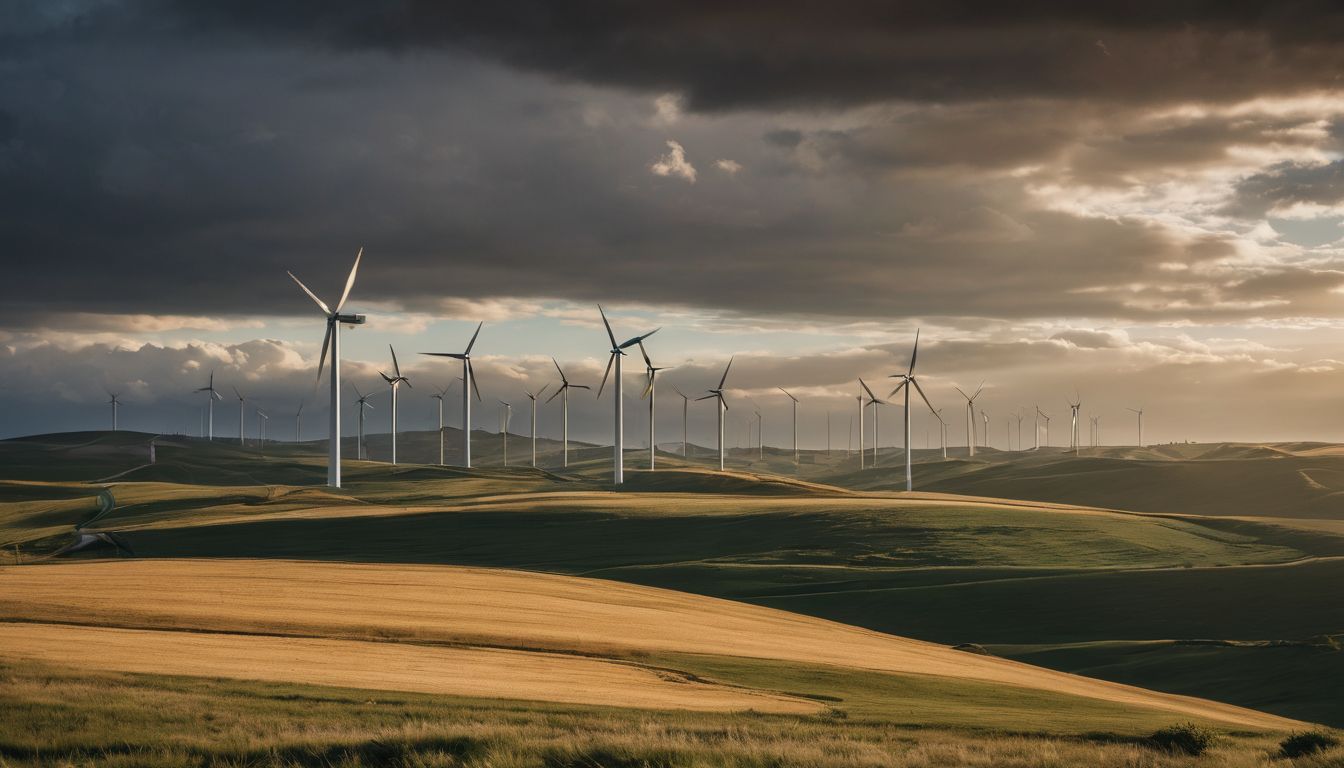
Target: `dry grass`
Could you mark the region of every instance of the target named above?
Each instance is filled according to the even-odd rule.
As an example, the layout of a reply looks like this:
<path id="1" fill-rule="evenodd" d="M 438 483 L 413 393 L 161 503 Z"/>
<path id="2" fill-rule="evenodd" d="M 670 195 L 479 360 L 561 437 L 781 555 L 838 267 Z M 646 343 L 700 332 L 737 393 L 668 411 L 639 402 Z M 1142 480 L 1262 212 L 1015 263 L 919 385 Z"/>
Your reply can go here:
<path id="1" fill-rule="evenodd" d="M 6 568 L 0 577 L 0 618 L 130 627 L 259 632 L 350 639 L 390 638 L 627 656 L 640 653 L 686 653 L 788 661 L 1010 686 L 1253 728 L 1290 729 L 1301 724 L 1241 708 L 1083 678 L 775 610 L 675 592 L 590 579 L 498 570 L 433 566 L 356 565 L 273 561 L 178 561 L 159 560 L 60 564 Z"/>

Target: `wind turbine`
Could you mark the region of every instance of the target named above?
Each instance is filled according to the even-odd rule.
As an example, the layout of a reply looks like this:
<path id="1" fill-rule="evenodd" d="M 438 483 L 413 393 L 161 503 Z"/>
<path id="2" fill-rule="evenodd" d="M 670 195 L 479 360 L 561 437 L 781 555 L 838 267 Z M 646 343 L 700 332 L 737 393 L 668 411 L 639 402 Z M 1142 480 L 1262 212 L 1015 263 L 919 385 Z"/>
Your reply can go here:
<path id="1" fill-rule="evenodd" d="M 673 389 L 683 400 L 683 430 L 682 451 L 683 459 L 687 458 L 688 444 L 688 409 L 689 397 L 674 386 Z"/>
<path id="2" fill-rule="evenodd" d="M 108 402 L 111 406 L 112 410 L 112 432 L 118 431 L 118 410 L 120 403 L 117 394 L 108 392 L 110 399 Z"/>
<path id="3" fill-rule="evenodd" d="M 429 396 L 437 400 L 438 432 L 440 453 L 439 460 L 439 465 L 443 466 L 445 462 L 444 430 L 443 415 L 443 407 L 444 399 L 451 388 L 452 382 L 447 387 Z"/>
<path id="4" fill-rule="evenodd" d="M 375 394 L 375 392 L 365 395 L 358 390 L 357 386 L 352 383 L 352 387 L 357 395 L 358 425 L 357 448 L 357 460 L 363 460 L 365 456 L 364 435 L 364 408 L 374 408 L 367 400 Z"/>
<path id="5" fill-rule="evenodd" d="M 340 359 L 339 324 L 357 325 L 365 323 L 365 316 L 356 314 L 342 315 L 341 311 L 351 291 L 362 256 L 360 247 L 340 299 L 333 311 L 302 283 L 292 272 L 288 273 L 304 292 L 313 300 L 326 316 L 326 331 L 316 379 L 321 380 L 322 368 L 326 362 L 327 350 L 331 350 L 328 486 L 337 488 L 341 487 L 340 444 L 341 435 L 339 398 L 340 394 Z"/>
<path id="6" fill-rule="evenodd" d="M 989 419 L 986 413 L 982 407 L 980 413 L 983 424 L 983 431 L 982 438 L 983 440 L 982 447 L 986 448 L 990 447 L 989 430 Z"/>
<path id="7" fill-rule="evenodd" d="M 478 402 L 481 398 L 471 363 L 471 351 L 483 325 L 483 320 L 474 333 L 463 353 L 420 353 L 424 355 L 446 357 L 461 360 L 463 368 L 463 418 L 462 425 L 464 445 L 464 466 L 469 469 L 472 465 L 471 452 L 471 395 L 474 390 Z"/>
<path id="8" fill-rule="evenodd" d="M 1079 412 L 1081 405 L 1081 399 L 1076 391 L 1074 400 L 1068 401 L 1071 411 L 1071 441 L 1070 448 L 1077 456 L 1079 449 Z"/>
<path id="9" fill-rule="evenodd" d="M 240 445 L 245 445 L 244 439 L 245 437 L 244 423 L 245 413 L 245 398 L 236 387 L 232 388 L 238 398 L 240 410 L 240 420 L 239 439 Z"/>
<path id="10" fill-rule="evenodd" d="M 258 419 L 258 443 L 259 451 L 264 450 L 265 438 L 265 425 L 270 417 L 261 409 L 257 407 L 256 412 Z"/>
<path id="11" fill-rule="evenodd" d="M 786 390 L 779 386 L 780 391 L 784 393 L 792 402 L 792 415 L 793 449 L 795 466 L 799 461 L 797 408 L 799 400 Z M 828 442 L 829 440 L 829 413 L 828 415 Z"/>
<path id="12" fill-rule="evenodd" d="M 979 386 L 974 395 L 966 395 L 960 388 L 954 387 L 966 400 L 966 424 L 967 434 L 968 456 L 973 457 L 975 454 L 975 444 L 976 440 L 974 418 L 974 403 L 983 389 L 984 383 Z"/>
<path id="13" fill-rule="evenodd" d="M 305 403 L 301 401 L 295 415 L 296 420 L 295 443 L 298 444 L 301 440 L 301 414 Z"/>
<path id="14" fill-rule="evenodd" d="M 763 416 L 758 404 L 753 400 L 751 400 L 757 421 L 758 458 L 763 461 Z"/>
<path id="15" fill-rule="evenodd" d="M 859 382 L 864 392 L 869 397 L 869 401 L 861 407 L 860 415 L 861 419 L 860 442 L 860 451 L 862 456 L 862 430 L 863 408 L 870 406 L 873 408 L 874 416 L 874 437 L 873 456 L 871 466 L 875 468 L 877 466 L 878 454 L 879 427 L 878 416 L 878 405 L 887 404 L 876 396 L 860 377 Z"/>
<path id="16" fill-rule="evenodd" d="M 208 391 L 209 394 L 206 400 L 210 406 L 207 411 L 211 418 L 207 422 L 206 440 L 214 440 L 215 436 L 215 403 L 216 399 L 224 399 L 223 395 L 215 391 L 215 371 L 210 371 L 210 383 L 195 391 Z"/>
<path id="17" fill-rule="evenodd" d="M 1049 428 L 1051 417 L 1047 414 L 1043 412 L 1040 412 L 1038 407 L 1038 412 L 1040 416 L 1045 422 L 1045 444 L 1048 448 L 1049 444 Z"/>
<path id="18" fill-rule="evenodd" d="M 511 419 L 511 404 L 501 400 L 498 402 L 503 406 L 504 410 L 501 414 L 501 418 L 503 426 L 501 430 L 503 438 L 503 462 L 505 467 L 508 467 L 508 433 L 509 423 Z"/>
<path id="19" fill-rule="evenodd" d="M 611 344 L 610 354 L 604 377 L 597 394 L 599 399 L 614 363 L 615 367 L 614 392 L 614 433 L 613 476 L 614 484 L 619 485 L 623 483 L 623 389 L 621 367 L 621 358 L 625 356 L 624 349 L 637 345 L 650 336 L 657 332 L 658 328 L 645 334 L 634 337 L 622 343 L 618 343 L 604 312 L 599 304 L 599 311 Z"/>
<path id="20" fill-rule="evenodd" d="M 1138 434 L 1138 447 L 1144 447 L 1143 436 L 1143 415 L 1144 411 L 1142 407 L 1138 408 L 1140 409 L 1128 408 L 1126 409 L 1136 414 L 1137 418 Z"/>
<path id="21" fill-rule="evenodd" d="M 569 389 L 590 389 L 588 385 L 574 384 L 570 382 L 554 357 L 553 362 L 561 378 L 561 387 L 546 400 L 547 404 L 558 396 L 562 397 L 562 422 L 563 468 L 568 466 L 568 412 L 567 402 Z"/>
<path id="22" fill-rule="evenodd" d="M 900 379 L 900 383 L 891 391 L 889 398 L 904 390 L 904 439 L 906 486 L 907 491 L 913 490 L 912 471 L 911 423 L 910 400 L 910 389 L 914 387 L 929 409 L 941 422 L 941 418 L 929 401 L 918 381 L 914 373 L 918 349 L 919 331 L 918 328 L 908 371 L 902 374 L 895 374 L 888 377 Z"/>
<path id="23" fill-rule="evenodd" d="M 941 415 L 942 409 L 938 409 L 934 411 L 934 416 L 938 419 L 940 426 L 941 448 L 942 459 L 947 460 L 947 434 L 948 424 L 943 419 Z"/>
<path id="24" fill-rule="evenodd" d="M 399 387 L 402 383 L 411 388 L 410 380 L 400 373 L 399 366 L 394 349 L 389 345 L 394 366 L 394 377 L 380 371 L 380 375 L 391 388 L 391 464 L 397 465 L 397 432 L 398 398 Z"/>
<path id="25" fill-rule="evenodd" d="M 728 409 L 724 395 L 724 389 L 727 377 L 733 361 L 731 356 L 717 389 L 708 389 L 708 394 L 696 400 L 716 399 L 719 470 L 724 471 L 725 446 L 724 441 L 724 426 L 725 414 Z"/>
<path id="26" fill-rule="evenodd" d="M 858 442 L 857 444 L 861 470 L 865 469 L 865 449 L 864 436 L 866 417 L 866 406 L 864 403 L 864 391 L 866 388 L 861 378 L 859 381 L 860 389 L 856 397 L 858 405 Z M 851 439 L 853 431 L 853 423 L 851 418 Z"/>
<path id="27" fill-rule="evenodd" d="M 655 468 L 656 450 L 655 432 L 656 410 L 656 376 L 657 372 L 668 369 L 664 367 L 654 367 L 641 340 L 638 345 L 646 365 L 647 385 L 640 399 L 649 398 L 649 427 L 650 461 L 649 468 L 652 472 Z"/>
<path id="28" fill-rule="evenodd" d="M 549 385 L 545 385 L 539 390 L 535 394 L 529 391 L 525 391 L 526 396 L 529 398 L 531 406 L 531 426 L 530 430 L 531 446 L 531 466 L 536 468 L 536 435 L 537 413 L 537 402 L 539 397 L 545 392 Z"/>
<path id="29" fill-rule="evenodd" d="M 1022 448 L 1021 431 L 1024 414 L 1020 411 L 1014 414 L 1017 421 L 1017 451 L 1021 452 Z"/>

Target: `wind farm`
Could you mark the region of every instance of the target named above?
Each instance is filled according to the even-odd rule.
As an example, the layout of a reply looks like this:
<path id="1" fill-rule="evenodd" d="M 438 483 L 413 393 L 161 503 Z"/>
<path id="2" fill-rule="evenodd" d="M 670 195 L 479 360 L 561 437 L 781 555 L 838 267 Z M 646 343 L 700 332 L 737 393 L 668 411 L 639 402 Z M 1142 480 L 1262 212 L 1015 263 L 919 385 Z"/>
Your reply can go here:
<path id="1" fill-rule="evenodd" d="M 0 195 L 8 263 L 0 304 L 0 768 L 1064 768 L 1336 768 L 1344 764 L 1344 335 L 1344 44 L 1344 11 L 1328 3 L 1131 5 L 601 4 L 259 3 L 19 0 L 4 12 L 0 112 Z"/>

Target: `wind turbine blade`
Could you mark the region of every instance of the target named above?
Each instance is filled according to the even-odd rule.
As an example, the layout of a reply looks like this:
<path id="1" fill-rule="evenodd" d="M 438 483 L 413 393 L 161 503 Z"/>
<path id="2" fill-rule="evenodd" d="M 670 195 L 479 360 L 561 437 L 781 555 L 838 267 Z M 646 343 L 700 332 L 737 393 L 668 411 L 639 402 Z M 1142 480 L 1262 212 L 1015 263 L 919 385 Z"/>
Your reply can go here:
<path id="1" fill-rule="evenodd" d="M 954 386 L 954 388 L 961 396 L 969 401 L 973 399 L 966 395 L 964 391 L 960 390 L 960 388 Z"/>
<path id="2" fill-rule="evenodd" d="M 642 344 L 642 341 L 657 333 L 660 328 L 655 328 L 654 330 L 640 336 L 638 336 L 628 340 L 620 345 L 621 350 L 637 344 Z"/>
<path id="3" fill-rule="evenodd" d="M 917 329 L 917 332 L 908 373 L 907 375 L 913 375 L 917 358 L 920 329 Z"/>
<path id="4" fill-rule="evenodd" d="M 641 353 L 646 364 L 646 367 L 652 369 L 653 367 L 651 361 L 643 344 L 641 340 L 638 345 Z"/>
<path id="5" fill-rule="evenodd" d="M 212 389 L 210 391 L 213 398 L 220 401 L 224 399 L 218 392 Z"/>
<path id="6" fill-rule="evenodd" d="M 893 389 L 889 395 L 889 397 L 893 397 L 903 388 L 908 385 L 909 379 L 903 379 L 901 383 L 894 389 Z"/>
<path id="7" fill-rule="evenodd" d="M 354 391 L 359 399 L 364 399 L 364 396 L 353 382 L 351 382 L 351 386 Z"/>
<path id="8" fill-rule="evenodd" d="M 565 385 L 571 388 L 576 388 L 588 390 L 591 390 L 591 387 L 588 385 L 572 384 L 567 384 Z"/>
<path id="9" fill-rule="evenodd" d="M 317 373 L 317 381 L 320 383 L 333 331 L 333 324 L 328 322 L 319 360 L 319 367 Z"/>
<path id="10" fill-rule="evenodd" d="M 240 401 L 245 400 L 244 396 L 240 393 L 236 386 L 231 386 L 232 391 L 233 390 Z"/>
<path id="11" fill-rule="evenodd" d="M 971 399 L 973 400 L 978 397 L 978 396 L 982 391 L 985 383 L 983 380 L 981 384 L 977 389 L 974 396 L 973 395 Z"/>
<path id="12" fill-rule="evenodd" d="M 717 396 L 719 401 L 726 412 L 729 410 L 726 400 L 720 392 Z"/>
<path id="13" fill-rule="evenodd" d="M 394 380 L 394 378 L 389 376 L 383 372 L 379 370 L 379 375 L 390 385 Z"/>
<path id="14" fill-rule="evenodd" d="M 909 380 L 913 385 L 931 412 L 941 421 L 941 415 L 934 409 L 926 395 L 923 391 L 917 380 L 913 378 Z"/>
<path id="15" fill-rule="evenodd" d="M 711 394 L 696 398 L 693 400 L 698 401 L 713 399 L 718 396 L 714 394 Z"/>
<path id="16" fill-rule="evenodd" d="M 728 375 L 734 358 L 730 356 L 730 359 L 721 378 L 721 380 L 718 389 L 721 390 L 724 388 L 726 381 Z"/>
<path id="17" fill-rule="evenodd" d="M 347 299 L 355 281 L 363 250 L 361 245 L 358 251 L 356 258 L 349 275 L 343 291 L 334 312 L 339 313 L 343 307 Z"/>
<path id="18" fill-rule="evenodd" d="M 402 376 L 399 369 L 399 364 L 397 360 L 393 346 L 389 343 L 389 348 L 394 364 L 394 372 L 399 379 Z"/>
<path id="19" fill-rule="evenodd" d="M 477 398 L 478 402 L 483 402 L 474 370 L 474 367 L 469 359 L 466 362 L 469 377 L 471 381 L 472 388 Z"/>
<path id="20" fill-rule="evenodd" d="M 471 351 L 483 325 L 483 320 L 478 325 L 478 327 L 471 338 L 463 355 L 469 355 Z"/>
<path id="21" fill-rule="evenodd" d="M 318 306 L 329 317 L 332 313 L 328 306 L 310 290 L 291 272 L 286 272 L 299 286 Z"/>
<path id="22" fill-rule="evenodd" d="M 617 343 L 615 339 L 614 334 L 606 317 L 603 309 L 599 303 L 598 308 L 611 344 L 612 349 L 617 349 Z M 599 398 L 601 389 L 599 391 Z"/>
<path id="23" fill-rule="evenodd" d="M 541 397 L 549 387 L 549 384 L 546 384 L 539 390 L 533 398 L 534 399 Z"/>
<path id="24" fill-rule="evenodd" d="M 646 399 L 653 388 L 654 382 L 654 378 L 651 373 L 648 377 L 648 382 L 645 389 L 641 395 L 641 400 Z"/>
<path id="25" fill-rule="evenodd" d="M 567 384 L 567 380 L 563 372 L 563 371 L 554 357 L 552 357 L 553 362 L 560 376 L 562 383 Z"/>
<path id="26" fill-rule="evenodd" d="M 613 364 L 617 354 L 617 352 L 612 352 L 609 359 L 601 384 L 597 393 L 596 397 L 600 399 Z"/>
<path id="27" fill-rule="evenodd" d="M 877 401 L 878 399 L 861 377 L 859 382 L 864 390 L 873 401 Z"/>

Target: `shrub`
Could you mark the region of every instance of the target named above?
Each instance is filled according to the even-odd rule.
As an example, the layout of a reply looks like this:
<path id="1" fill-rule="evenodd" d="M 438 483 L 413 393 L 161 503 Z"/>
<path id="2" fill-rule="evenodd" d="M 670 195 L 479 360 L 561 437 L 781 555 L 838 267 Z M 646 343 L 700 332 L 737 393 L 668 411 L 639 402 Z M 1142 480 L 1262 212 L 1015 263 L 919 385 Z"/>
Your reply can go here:
<path id="1" fill-rule="evenodd" d="M 1294 758 L 1310 755 L 1339 745 L 1339 739 L 1328 733 L 1317 731 L 1312 731 L 1292 734 L 1280 743 L 1281 754 L 1285 757 Z"/>
<path id="2" fill-rule="evenodd" d="M 1147 741 L 1152 746 L 1165 751 L 1196 756 L 1204 754 L 1216 741 L 1218 737 L 1214 730 L 1191 723 L 1184 723 L 1163 728 L 1150 735 Z"/>

